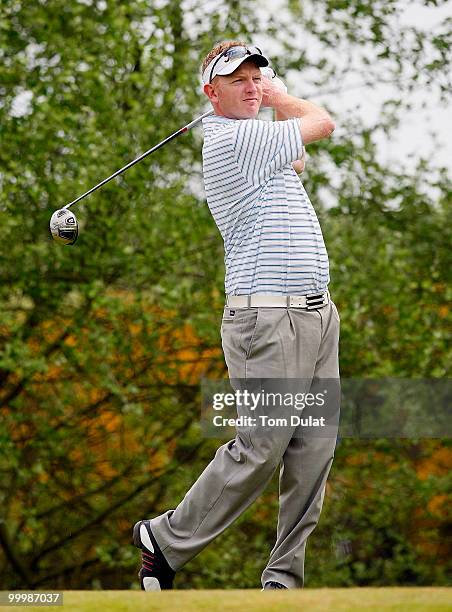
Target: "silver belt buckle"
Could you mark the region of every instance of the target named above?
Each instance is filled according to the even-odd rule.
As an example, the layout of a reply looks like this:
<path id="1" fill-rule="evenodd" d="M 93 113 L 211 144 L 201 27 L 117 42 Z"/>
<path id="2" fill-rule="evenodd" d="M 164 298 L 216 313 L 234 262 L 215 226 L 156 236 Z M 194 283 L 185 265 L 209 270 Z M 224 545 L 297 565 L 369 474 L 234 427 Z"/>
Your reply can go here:
<path id="1" fill-rule="evenodd" d="M 306 297 L 304 296 L 289 296 L 289 307 L 302 308 L 306 307 Z"/>
<path id="2" fill-rule="evenodd" d="M 317 294 L 309 296 L 306 296 L 306 309 L 311 310 L 316 309 L 325 305 L 328 303 L 328 294 L 326 291 L 325 293 Z"/>

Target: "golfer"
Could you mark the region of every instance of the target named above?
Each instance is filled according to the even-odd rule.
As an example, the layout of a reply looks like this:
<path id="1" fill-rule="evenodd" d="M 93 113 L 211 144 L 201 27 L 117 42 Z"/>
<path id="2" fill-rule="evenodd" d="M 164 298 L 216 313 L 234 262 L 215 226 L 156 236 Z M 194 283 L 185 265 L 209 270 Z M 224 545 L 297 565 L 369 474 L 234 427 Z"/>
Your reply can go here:
<path id="1" fill-rule="evenodd" d="M 338 356 L 339 314 L 328 293 L 329 271 L 328 257 L 318 219 L 296 171 L 302 168 L 303 146 L 330 136 L 335 126 L 328 112 L 312 103 L 289 95 L 262 74 L 260 68 L 269 64 L 260 49 L 239 41 L 227 41 L 214 46 L 202 64 L 203 89 L 213 106 L 214 114 L 204 119 L 203 171 L 208 205 L 224 240 L 226 301 L 221 328 L 222 344 L 231 384 L 240 386 L 240 381 L 309 381 L 339 378 Z M 144 590 L 170 589 L 176 572 L 228 527 L 262 492 L 276 470 L 280 466 L 279 507 L 276 540 L 261 577 L 263 589 L 298 588 L 303 587 L 306 540 L 318 523 L 328 474 L 333 460 L 336 436 L 305 435 L 299 427 L 265 428 L 264 433 L 237 426 L 237 437 L 218 449 L 213 459 L 176 508 L 150 520 L 141 520 L 133 527 L 134 544 L 142 550 L 141 585 Z M 257 120 L 260 107 L 274 108 L 276 121 Z"/>

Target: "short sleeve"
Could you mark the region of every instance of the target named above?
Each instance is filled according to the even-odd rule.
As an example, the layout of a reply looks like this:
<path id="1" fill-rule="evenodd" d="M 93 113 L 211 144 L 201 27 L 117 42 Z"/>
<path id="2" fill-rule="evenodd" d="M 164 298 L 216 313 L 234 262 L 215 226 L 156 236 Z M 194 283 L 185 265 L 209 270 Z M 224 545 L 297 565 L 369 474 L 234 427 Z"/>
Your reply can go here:
<path id="1" fill-rule="evenodd" d="M 251 184 L 260 184 L 288 164 L 302 157 L 303 146 L 300 128 L 301 119 L 295 118 L 284 121 L 268 121 L 248 119 L 238 121 L 233 140 L 233 150 L 240 171 Z"/>

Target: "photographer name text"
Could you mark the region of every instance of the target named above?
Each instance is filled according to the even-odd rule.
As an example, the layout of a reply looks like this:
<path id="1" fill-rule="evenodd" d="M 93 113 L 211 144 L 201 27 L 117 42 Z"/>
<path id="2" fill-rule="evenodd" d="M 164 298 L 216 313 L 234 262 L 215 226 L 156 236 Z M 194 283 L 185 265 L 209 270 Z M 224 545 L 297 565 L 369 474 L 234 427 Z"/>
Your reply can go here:
<path id="1" fill-rule="evenodd" d="M 266 415 L 260 415 L 253 417 L 247 415 L 234 418 L 228 418 L 220 415 L 215 415 L 212 420 L 214 426 L 219 427 L 254 427 L 258 426 L 269 427 L 286 427 L 290 426 L 315 427 L 326 427 L 325 417 L 316 418 L 309 414 L 309 417 L 303 418 L 297 415 L 290 415 L 290 417 L 270 417 Z"/>

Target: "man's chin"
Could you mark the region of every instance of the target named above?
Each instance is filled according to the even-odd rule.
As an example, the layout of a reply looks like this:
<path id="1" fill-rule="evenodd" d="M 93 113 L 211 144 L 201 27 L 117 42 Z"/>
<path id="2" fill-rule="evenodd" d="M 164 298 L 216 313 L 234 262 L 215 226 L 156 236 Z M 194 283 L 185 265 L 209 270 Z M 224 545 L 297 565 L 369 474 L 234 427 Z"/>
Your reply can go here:
<path id="1" fill-rule="evenodd" d="M 243 112 L 239 118 L 242 119 L 253 119 L 257 117 L 259 111 L 259 107 L 254 108 L 256 109 L 251 109 L 244 111 Z"/>
<path id="2" fill-rule="evenodd" d="M 244 111 L 249 113 L 251 117 L 255 117 L 258 114 L 260 106 L 259 102 L 257 100 L 255 101 L 249 101 L 245 110 Z"/>
<path id="3" fill-rule="evenodd" d="M 251 107 L 247 109 L 241 109 L 234 112 L 229 113 L 225 113 L 224 116 L 234 119 L 239 120 L 252 119 L 256 118 L 259 112 L 259 107 L 256 105 L 255 109 Z"/>

